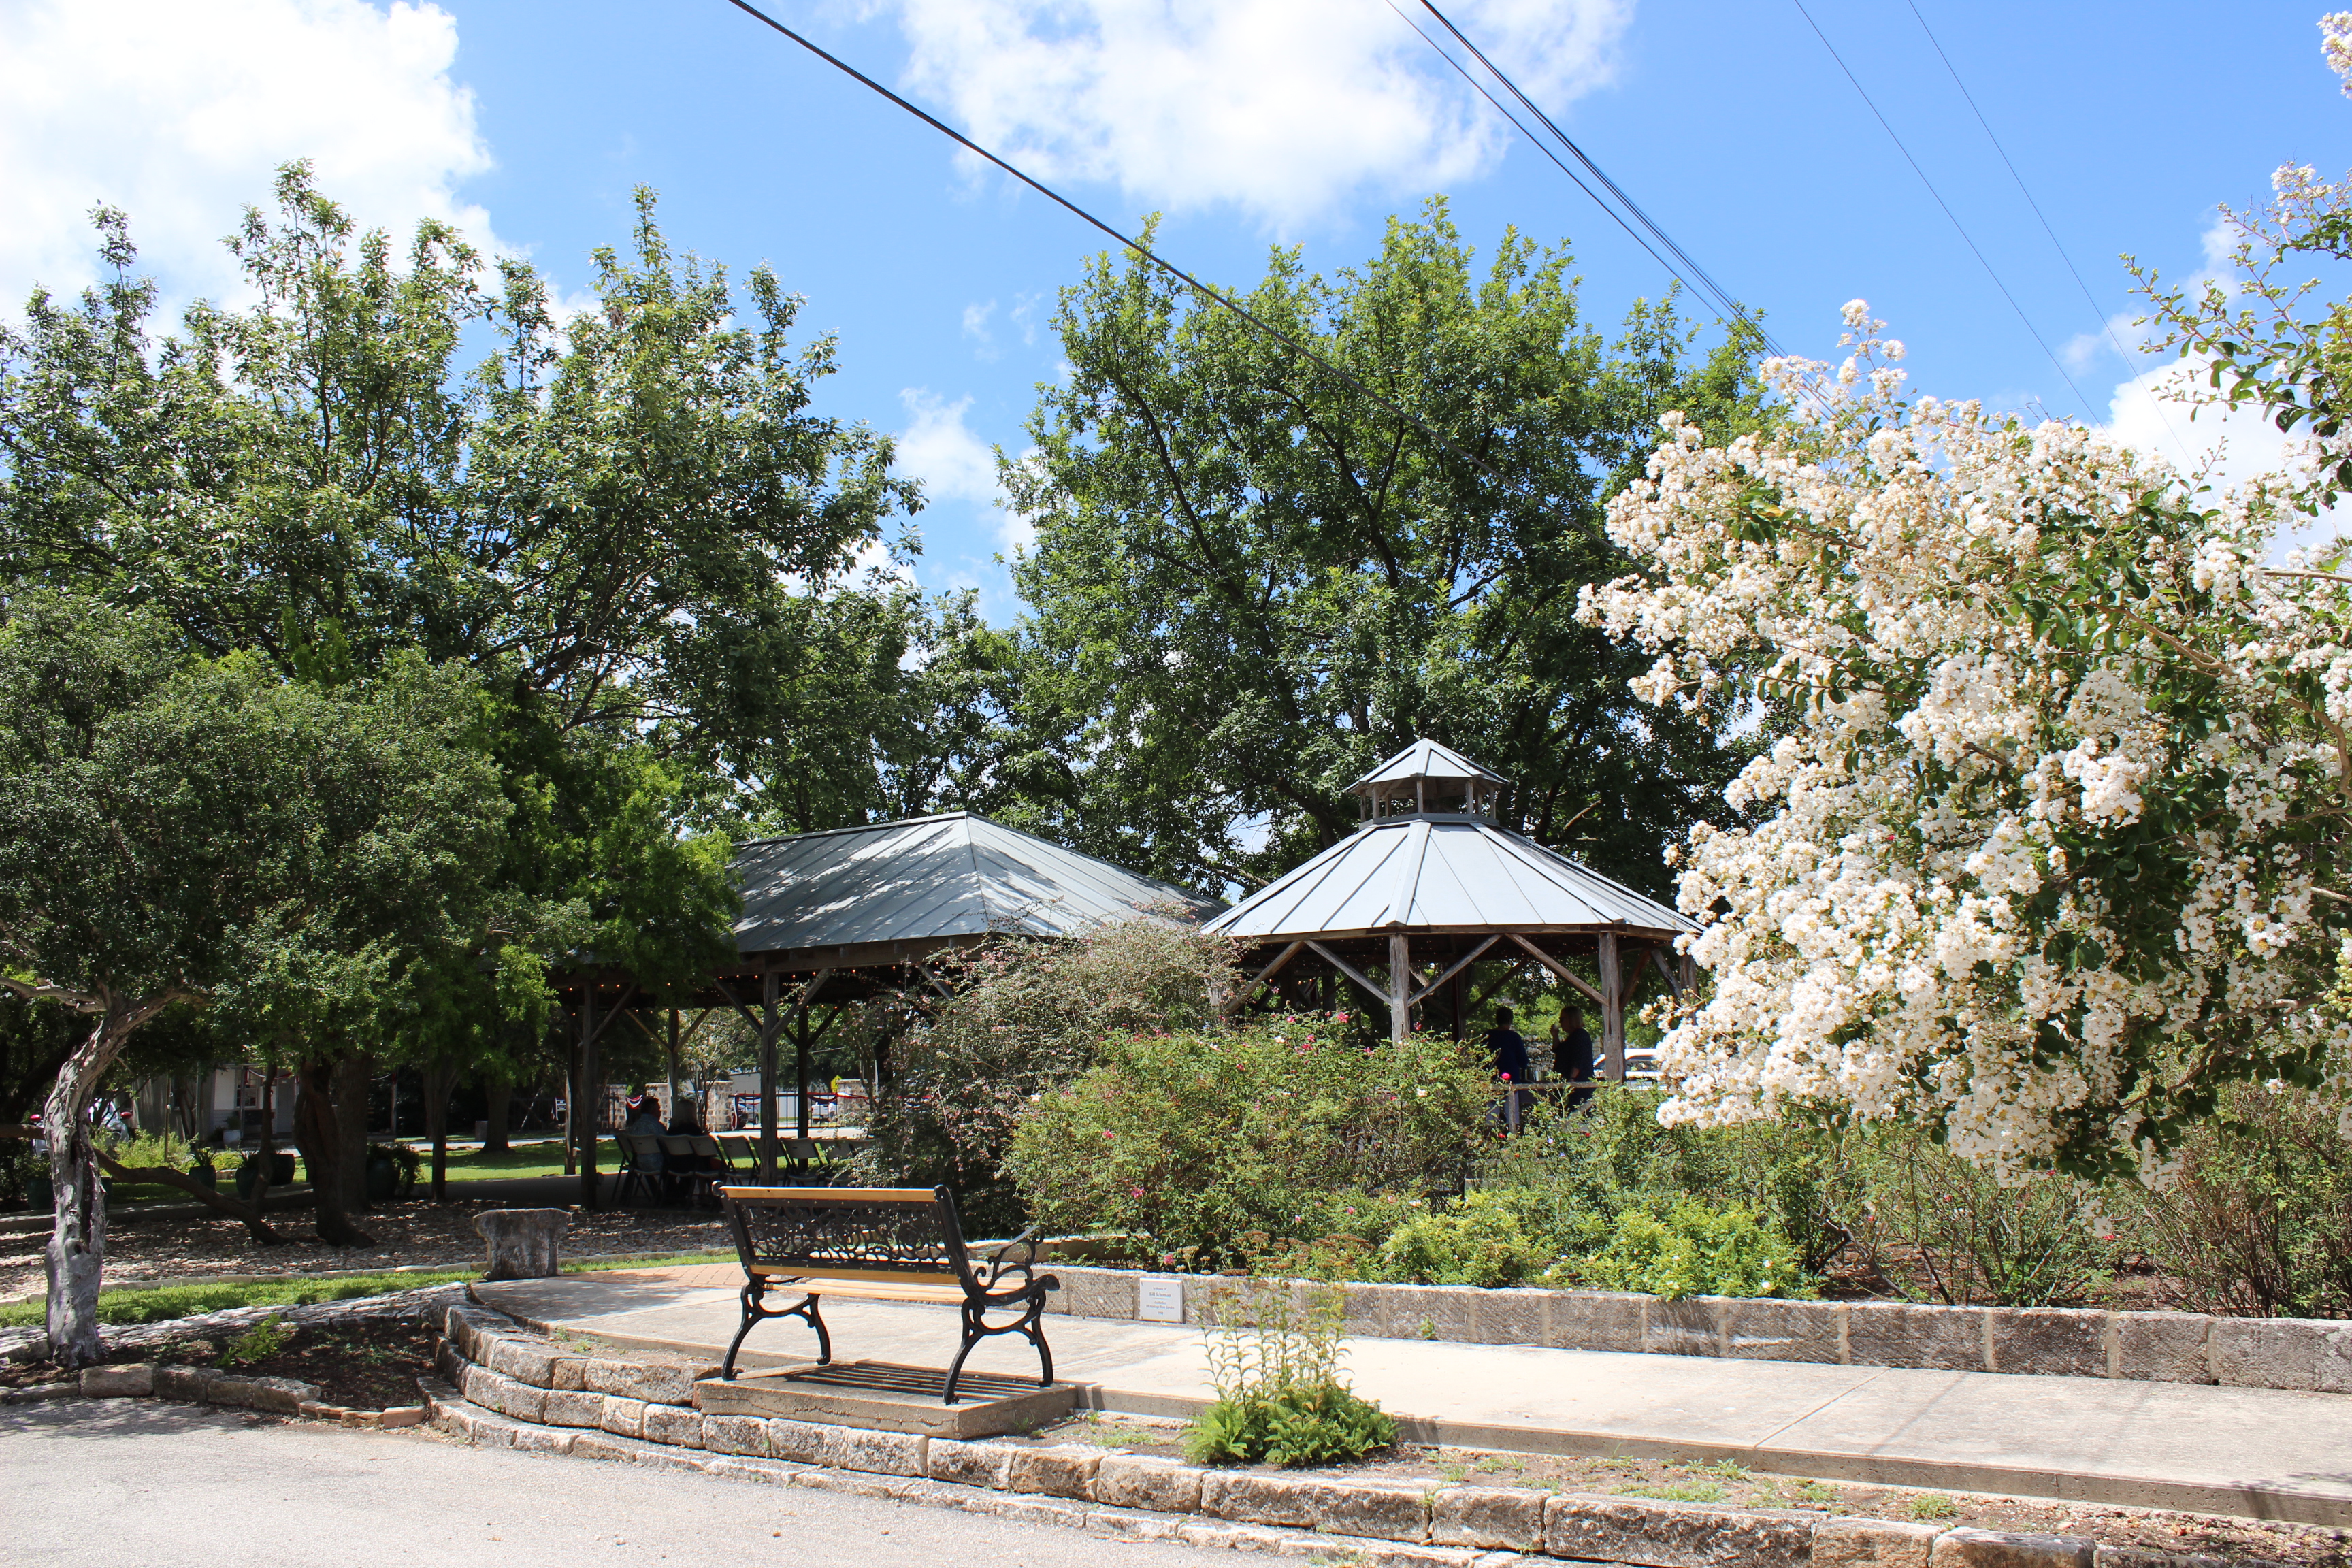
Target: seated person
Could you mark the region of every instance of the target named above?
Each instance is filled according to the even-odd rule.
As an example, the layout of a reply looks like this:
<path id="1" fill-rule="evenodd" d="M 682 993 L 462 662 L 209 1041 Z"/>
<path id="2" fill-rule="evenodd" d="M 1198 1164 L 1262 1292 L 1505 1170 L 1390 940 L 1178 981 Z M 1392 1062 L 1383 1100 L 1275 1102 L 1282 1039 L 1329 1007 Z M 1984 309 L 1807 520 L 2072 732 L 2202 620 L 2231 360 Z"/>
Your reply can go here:
<path id="1" fill-rule="evenodd" d="M 676 1103 L 676 1113 L 666 1130 L 671 1136 L 700 1136 L 702 1131 L 691 1102 L 681 1096 Z M 689 1173 L 716 1168 L 716 1163 L 710 1156 L 700 1154 L 674 1154 L 665 1152 L 665 1170 L 674 1173 Z"/>
<path id="2" fill-rule="evenodd" d="M 632 1104 L 630 1115 L 621 1130 L 623 1135 L 658 1137 L 665 1130 L 660 1117 L 658 1101 L 650 1094 Z M 656 1173 L 662 1172 L 666 1165 L 665 1156 L 657 1142 L 633 1155 L 640 1169 Z"/>

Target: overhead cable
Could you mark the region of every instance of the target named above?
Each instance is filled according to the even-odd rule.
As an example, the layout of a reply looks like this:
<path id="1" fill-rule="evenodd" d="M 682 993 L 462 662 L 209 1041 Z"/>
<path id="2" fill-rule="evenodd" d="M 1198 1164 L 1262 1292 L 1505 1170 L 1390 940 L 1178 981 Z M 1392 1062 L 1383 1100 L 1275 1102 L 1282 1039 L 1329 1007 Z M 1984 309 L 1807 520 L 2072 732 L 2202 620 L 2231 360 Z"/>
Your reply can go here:
<path id="1" fill-rule="evenodd" d="M 2119 357 L 2128 365 L 2132 357 L 2116 332 L 2105 311 L 2101 307 L 2016 166 L 1915 1 L 1906 0 L 1921 28 L 2052 243 Z M 2160 400 L 2152 400 L 2160 419 L 2186 458 L 2194 456 L 2166 415 Z"/>
<path id="2" fill-rule="evenodd" d="M 1400 9 L 1398 14 L 1515 126 L 1648 251 L 1666 271 L 1723 313 L 1756 331 L 1770 353 L 1780 354 L 1781 349 L 1739 302 L 1711 276 L 1526 92 L 1430 0 L 1419 0 L 1423 6 L 1623 208 L 1622 214 L 1565 165 L 1548 145 L 1500 103 L 1461 64 Z M 1636 222 L 1657 242 L 1654 246 L 1632 226 Z M 1658 253 L 1661 246 L 1675 259 L 1671 262 Z M 1395 0 L 1387 0 L 1392 10 L 1398 9 Z"/>
<path id="3" fill-rule="evenodd" d="M 1807 9 L 1803 0 L 1790 0 L 1799 12 L 1913 170 L 1993 283 L 2091 417 L 2096 419 L 2093 407 L 1994 268 L 1853 72 Z"/>
<path id="4" fill-rule="evenodd" d="M 1138 256 L 1185 284 L 1202 299 L 1228 311 L 1262 332 L 1311 360 L 1383 408 L 1417 428 L 1442 448 L 1499 481 L 1502 476 L 1483 459 L 1469 452 L 1319 352 L 1269 323 L 1223 292 L 1202 282 L 1014 165 L 745 0 L 727 0 L 730 4 L 1090 225 Z"/>

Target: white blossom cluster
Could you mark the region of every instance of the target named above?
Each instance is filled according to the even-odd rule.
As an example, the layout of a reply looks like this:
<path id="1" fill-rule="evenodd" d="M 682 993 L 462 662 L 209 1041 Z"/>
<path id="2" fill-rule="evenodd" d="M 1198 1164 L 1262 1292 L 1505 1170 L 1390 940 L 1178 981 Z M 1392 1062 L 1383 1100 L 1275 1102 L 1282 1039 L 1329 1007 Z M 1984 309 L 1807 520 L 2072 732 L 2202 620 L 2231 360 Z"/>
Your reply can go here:
<path id="1" fill-rule="evenodd" d="M 2259 483 L 2218 498 L 2076 426 L 1990 416 L 1976 405 L 1904 400 L 1896 345 L 1859 300 L 1847 306 L 1844 364 L 1768 361 L 1766 376 L 1796 416 L 1776 431 L 1716 445 L 1677 414 L 1640 480 L 1612 503 L 1608 529 L 1642 571 L 1583 592 L 1582 617 L 1656 653 L 1638 694 L 1692 706 L 1762 695 L 1785 729 L 1726 792 L 1734 820 L 1693 828 L 1679 880 L 1680 906 L 1704 928 L 1685 942 L 1714 984 L 1667 1033 L 1660 1066 L 1676 1088 L 1664 1118 L 1707 1124 L 1780 1114 L 1796 1105 L 1941 1122 L 1953 1151 L 2014 1180 L 2053 1165 L 2160 1178 L 2175 1118 L 2219 1077 L 2256 1075 L 2341 1054 L 2340 1029 L 2315 1005 L 2335 980 L 2338 858 L 2352 727 L 2352 648 L 2343 578 L 2264 570 L 2278 488 Z"/>
<path id="2" fill-rule="evenodd" d="M 2322 34 L 2324 57 L 2330 69 L 2344 80 L 2342 89 L 2347 97 L 2352 97 L 2352 12 L 2336 12 L 2322 16 L 2319 25 Z"/>

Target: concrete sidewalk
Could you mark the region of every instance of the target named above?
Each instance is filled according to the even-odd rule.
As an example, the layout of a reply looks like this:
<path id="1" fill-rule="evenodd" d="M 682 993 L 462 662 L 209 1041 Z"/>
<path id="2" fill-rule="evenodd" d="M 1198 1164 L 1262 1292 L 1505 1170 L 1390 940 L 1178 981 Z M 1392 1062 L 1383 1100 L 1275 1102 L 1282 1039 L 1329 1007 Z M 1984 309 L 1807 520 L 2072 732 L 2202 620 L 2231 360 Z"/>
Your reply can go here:
<path id="1" fill-rule="evenodd" d="M 1349 1337 L 1344 1363 L 1356 1388 L 1398 1416 L 1410 1440 L 1529 1452 L 1732 1459 L 1756 1469 L 1834 1480 L 2004 1493 L 2352 1526 L 2352 1398 L 2338 1394 L 2168 1384 L 1681 1357 Z M 740 1272 L 731 1265 L 479 1285 L 484 1301 L 532 1322 L 634 1344 L 705 1352 L 716 1363 L 736 1328 Z M 1086 1401 L 1098 1409 L 1189 1415 L 1211 1397 L 1200 1329 L 1052 1315 L 1046 1320 L 1059 1379 L 1089 1386 Z M 836 1358 L 945 1365 L 958 1341 L 953 1308 L 834 1288 L 823 1293 Z M 814 1339 L 791 1321 L 756 1327 L 741 1359 L 749 1366 L 812 1359 Z M 976 1349 L 971 1369 L 1035 1376 L 1035 1352 L 1015 1337 Z"/>

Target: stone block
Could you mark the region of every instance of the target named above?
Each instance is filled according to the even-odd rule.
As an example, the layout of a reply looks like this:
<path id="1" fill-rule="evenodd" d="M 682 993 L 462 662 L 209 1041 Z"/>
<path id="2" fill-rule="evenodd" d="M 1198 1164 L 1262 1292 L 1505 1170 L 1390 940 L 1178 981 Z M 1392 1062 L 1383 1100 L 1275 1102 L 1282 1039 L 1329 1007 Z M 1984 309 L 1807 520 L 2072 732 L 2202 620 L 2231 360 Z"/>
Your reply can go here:
<path id="1" fill-rule="evenodd" d="M 1533 1563 L 1528 1559 L 1504 1558 L 1499 1563 L 1495 1561 L 1501 1554 L 1485 1553 L 1473 1549 L 1430 1545 L 1401 1544 L 1369 1542 L 1344 1543 L 1343 1549 L 1353 1548 L 1357 1561 L 1370 1568 L 1504 1568 L 1509 1564 Z"/>
<path id="2" fill-rule="evenodd" d="M 1367 1337 L 1390 1337 L 1387 1314 L 1388 1298 L 1383 1287 L 1350 1282 L 1342 1286 L 1344 1300 L 1342 1328 L 1347 1334 Z"/>
<path id="3" fill-rule="evenodd" d="M 648 1403 L 644 1418 L 643 1435 L 646 1441 L 683 1447 L 698 1448 L 705 1447 L 705 1423 L 708 1418 L 690 1409 Z"/>
<path id="4" fill-rule="evenodd" d="M 1153 1510 L 1164 1513 L 1191 1513 L 1201 1510 L 1203 1472 L 1196 1468 L 1165 1460 L 1129 1455 L 1106 1455 L 1101 1460 L 1092 1482 L 1092 1495 L 1097 1501 L 1116 1507 Z"/>
<path id="5" fill-rule="evenodd" d="M 2352 1393 L 2352 1324 L 2336 1322 L 2328 1324 L 2323 1333 L 2318 1357 L 2317 1385 L 2319 1392 Z"/>
<path id="6" fill-rule="evenodd" d="M 546 1425 L 568 1427 L 600 1427 L 603 1424 L 605 1396 L 580 1391 L 562 1391 L 542 1390 L 541 1413 L 539 1419 Z"/>
<path id="7" fill-rule="evenodd" d="M 1177 1539 L 1184 1543 L 1202 1547 L 1234 1551 L 1288 1554 L 1286 1549 L 1300 1541 L 1316 1541 L 1312 1536 L 1299 1537 L 1280 1530 L 1225 1521 L 1194 1521 L 1178 1526 Z M 1335 1543 L 1322 1542 L 1327 1553 Z"/>
<path id="8" fill-rule="evenodd" d="M 1811 1552 L 1811 1522 L 1804 1520 L 1755 1515 L 1701 1506 L 1644 1500 L 1589 1499 L 1556 1496 L 1547 1501 L 1545 1549 L 1550 1555 L 1665 1568 L 1806 1568 Z"/>
<path id="9" fill-rule="evenodd" d="M 547 1342 L 508 1336 L 495 1342 L 486 1363 L 494 1371 L 544 1389 L 553 1387 L 553 1363 L 559 1358 L 554 1347 Z"/>
<path id="10" fill-rule="evenodd" d="M 436 1421 L 437 1426 L 474 1446 L 484 1447 L 512 1447 L 517 1433 L 524 1429 L 522 1424 L 485 1410 L 466 1402 L 451 1409 L 445 1419 Z"/>
<path id="11" fill-rule="evenodd" d="M 1721 1353 L 1721 1332 L 1718 1310 L 1722 1303 L 1716 1298 L 1693 1298 L 1672 1300 L 1661 1299 L 1650 1302 L 1645 1317 L 1643 1349 L 1649 1353 L 1712 1357 Z"/>
<path id="12" fill-rule="evenodd" d="M 1303 1527 L 1312 1523 L 1312 1509 L 1299 1480 L 1283 1476 L 1212 1470 L 1202 1473 L 1201 1511 L 1226 1520 L 1251 1524 Z"/>
<path id="13" fill-rule="evenodd" d="M 1410 1484 L 1309 1479 L 1302 1484 L 1301 1496 L 1307 1509 L 1311 1529 L 1337 1534 L 1373 1537 L 1387 1541 L 1419 1542 L 1428 1538 L 1430 1513 L 1429 1488 Z"/>
<path id="14" fill-rule="evenodd" d="M 1453 1342 L 1475 1342 L 1475 1316 L 1480 1298 L 1487 1293 L 1474 1287 L 1400 1285 L 1391 1287 L 1388 1306 L 1391 1337 L 1432 1339 Z"/>
<path id="15" fill-rule="evenodd" d="M 86 1398 L 128 1397 L 150 1397 L 155 1393 L 155 1367 L 151 1363 L 135 1363 L 123 1365 L 84 1367 L 79 1375 L 79 1392 Z"/>
<path id="16" fill-rule="evenodd" d="M 705 1450 L 719 1454 L 765 1458 L 769 1457 L 765 1419 L 750 1415 L 703 1415 L 701 1419 L 701 1446 Z"/>
<path id="17" fill-rule="evenodd" d="M 2317 1389 L 2325 1325 L 2303 1319 L 2212 1319 L 2208 1348 L 2217 1382 L 2226 1385 L 2309 1391 Z"/>
<path id="18" fill-rule="evenodd" d="M 1088 1510 L 1087 1504 L 1043 1495 L 1005 1494 L 992 1497 L 993 1507 L 990 1512 L 1023 1522 L 1049 1525 L 1060 1528 L 1082 1529 Z"/>
<path id="19" fill-rule="evenodd" d="M 926 1459 L 927 1474 L 934 1480 L 1003 1490 L 1009 1487 L 1009 1472 L 1013 1448 L 1006 1445 L 934 1438 L 929 1443 Z"/>
<path id="20" fill-rule="evenodd" d="M 387 1407 L 379 1413 L 379 1426 L 385 1429 L 404 1428 L 422 1425 L 426 1417 L 426 1406 L 415 1405 Z"/>
<path id="21" fill-rule="evenodd" d="M 2015 1533 L 1958 1527 L 1939 1533 L 1930 1552 L 1931 1568 L 2094 1568 L 2095 1542 L 2086 1538 L 2055 1535 Z"/>
<path id="22" fill-rule="evenodd" d="M 1932 1544 L 1942 1531 L 1937 1526 L 1874 1519 L 1843 1518 L 1820 1521 L 1813 1526 L 1811 1568 L 1927 1568 Z"/>
<path id="23" fill-rule="evenodd" d="M 1088 1510 L 1085 1516 L 1085 1528 L 1091 1534 L 1137 1540 L 1174 1540 L 1183 1521 L 1158 1513 L 1117 1507 L 1097 1507 Z"/>
<path id="24" fill-rule="evenodd" d="M 294 1380 L 257 1375 L 245 1376 L 219 1376 L 214 1378 L 208 1396 L 211 1403 L 277 1414 L 296 1415 L 303 1402 L 317 1400 L 320 1391 L 318 1385 Z"/>
<path id="25" fill-rule="evenodd" d="M 604 1461 L 635 1464 L 646 1446 L 636 1440 L 605 1433 L 584 1431 L 573 1434 L 572 1457 Z"/>
<path id="26" fill-rule="evenodd" d="M 1546 1308 L 1554 1292 L 1532 1289 L 1505 1289 L 1482 1292 L 1476 1302 L 1475 1327 L 1477 1343 L 1542 1346 L 1546 1342 Z"/>
<path id="27" fill-rule="evenodd" d="M 473 1226 L 488 1244 L 488 1269 L 484 1281 L 555 1277 L 560 1274 L 560 1246 L 571 1222 L 568 1210 L 552 1208 L 530 1208 L 488 1211 L 475 1215 Z"/>
<path id="28" fill-rule="evenodd" d="M 895 1500 L 900 1498 L 908 1487 L 919 1483 L 907 1478 L 831 1468 L 815 1468 L 799 1471 L 793 1479 L 793 1485 L 825 1491 L 850 1495 Z M 939 1483 L 920 1482 L 924 1485 L 935 1485 Z"/>
<path id="29" fill-rule="evenodd" d="M 693 1374 L 684 1367 L 652 1365 L 593 1357 L 583 1363 L 583 1386 L 594 1392 L 640 1399 L 652 1404 L 690 1405 L 693 1395 Z"/>
<path id="30" fill-rule="evenodd" d="M 1541 1550 L 1544 1537 L 1544 1494 L 1518 1489 L 1451 1486 L 1431 1495 L 1431 1542 L 1440 1544 L 1531 1552 Z"/>
<path id="31" fill-rule="evenodd" d="M 1724 1355 L 1735 1359 L 1758 1359 L 1835 1364 L 1843 1359 L 1843 1304 L 1836 1302 L 1759 1299 L 1724 1300 L 1717 1304 Z"/>
<path id="32" fill-rule="evenodd" d="M 600 1414 L 595 1425 L 608 1433 L 635 1439 L 642 1439 L 645 1415 L 648 1406 L 646 1402 L 616 1395 L 587 1395 L 599 1401 Z"/>
<path id="33" fill-rule="evenodd" d="M 768 1452 L 775 1458 L 813 1464 L 818 1459 L 826 1429 L 817 1425 L 787 1418 L 768 1418 Z"/>
<path id="34" fill-rule="evenodd" d="M 1986 1321 L 1993 1309 L 1913 1305 L 1905 1303 L 1855 1302 L 1846 1305 L 1849 1359 L 1852 1364 L 1984 1372 L 1986 1368 Z"/>
<path id="35" fill-rule="evenodd" d="M 817 1462 L 838 1469 L 884 1475 L 924 1477 L 927 1437 L 921 1435 L 826 1426 L 819 1429 L 823 1434 L 816 1456 Z"/>
<path id="36" fill-rule="evenodd" d="M 2215 1380 L 2208 1358 L 2208 1337 L 2213 1320 L 2200 1314 L 2152 1311 L 2111 1313 L 2116 1349 L 2112 1370 L 2118 1378 L 2208 1384 Z"/>
<path id="37" fill-rule="evenodd" d="M 572 1453 L 580 1434 L 569 1430 L 526 1425 L 520 1425 L 514 1430 L 509 1446 L 519 1451 L 568 1455 Z"/>
<path id="38" fill-rule="evenodd" d="M 1036 1447 L 1014 1447 L 1011 1455 L 1007 1488 L 1013 1492 L 1084 1499 L 1090 1497 L 1090 1485 L 1102 1457 L 1101 1450 L 1075 1445 L 1060 1445 Z"/>
<path id="39" fill-rule="evenodd" d="M 1055 1266 L 1054 1272 L 1061 1281 L 1059 1289 L 1047 1294 L 1049 1310 L 1082 1317 L 1132 1320 L 1137 1313 L 1136 1275 L 1123 1271 Z"/>
<path id="40" fill-rule="evenodd" d="M 579 1391 L 587 1388 L 585 1375 L 588 1363 L 586 1358 L 572 1356 L 557 1356 L 552 1363 L 548 1386 L 556 1390 Z"/>
<path id="41" fill-rule="evenodd" d="M 1653 1298 L 1638 1293 L 1554 1291 L 1549 1312 L 1548 1343 L 1554 1348 L 1612 1352 L 1639 1352 L 1643 1347 L 1645 1315 Z"/>
<path id="42" fill-rule="evenodd" d="M 1273 1289 L 1253 1280 L 1223 1276 L 1181 1275 L 1183 1298 L 1183 1322 L 1195 1325 L 1212 1324 L 1228 1302 L 1237 1304 L 1235 1310 L 1243 1310 L 1250 1298 L 1260 1291 Z"/>
<path id="43" fill-rule="evenodd" d="M 720 1457 L 710 1459 L 706 1468 L 706 1472 L 716 1477 L 777 1486 L 788 1485 L 798 1471 L 796 1468 L 772 1460 L 735 1457 Z"/>
<path id="44" fill-rule="evenodd" d="M 2147 1547 L 2099 1544 L 2095 1552 L 2095 1568 L 2271 1568 L 2259 1561 L 2231 1560 L 2208 1554 L 2171 1553 Z"/>
<path id="45" fill-rule="evenodd" d="M 167 1363 L 155 1367 L 153 1378 L 154 1395 L 163 1399 L 188 1402 L 205 1402 L 215 1375 L 210 1369 Z"/>
<path id="46" fill-rule="evenodd" d="M 2102 1311 L 2045 1308 L 1997 1310 L 1990 1315 L 1992 1371 L 2007 1373 L 2105 1377 L 2108 1372 L 2105 1336 L 2107 1314 Z"/>
<path id="47" fill-rule="evenodd" d="M 532 1422 L 541 1421 L 547 1392 L 476 1365 L 467 1369 L 462 1387 L 467 1398 L 473 1403 L 514 1418 Z"/>

